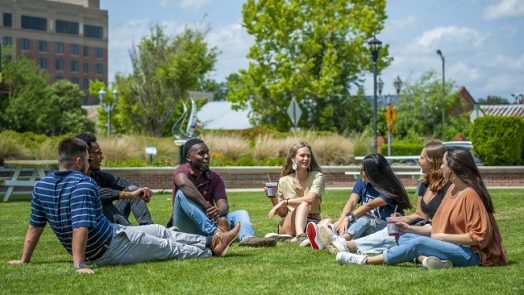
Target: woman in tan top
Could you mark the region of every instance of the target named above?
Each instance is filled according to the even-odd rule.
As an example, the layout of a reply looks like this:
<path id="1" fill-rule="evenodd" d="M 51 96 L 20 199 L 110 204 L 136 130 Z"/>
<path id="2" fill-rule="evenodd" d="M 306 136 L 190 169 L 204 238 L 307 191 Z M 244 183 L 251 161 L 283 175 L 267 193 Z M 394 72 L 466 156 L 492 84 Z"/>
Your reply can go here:
<path id="1" fill-rule="evenodd" d="M 283 218 L 279 225 L 278 229 L 280 234 L 288 234 L 294 237 L 291 241 L 301 244 L 308 239 L 305 233 L 305 228 L 308 221 L 314 221 L 318 222 L 320 219 L 321 199 L 325 189 L 324 177 L 309 145 L 303 141 L 291 147 L 286 158 L 285 164 L 282 170 L 278 185 L 277 196 L 270 199 L 273 205 L 267 217 L 272 218 L 276 213 Z"/>
<path id="2" fill-rule="evenodd" d="M 508 261 L 497 224 L 493 215 L 494 211 L 492 201 L 470 152 L 466 149 L 459 147 L 455 148 L 449 148 L 444 157 L 442 168 L 444 174 L 452 183 L 447 193 L 433 218 L 432 227 L 418 227 L 417 235 L 406 231 L 416 232 L 410 226 L 400 223 L 403 232 L 399 240 L 399 246 L 385 251 L 382 255 L 371 257 L 349 253 L 337 253 L 337 261 L 347 264 L 394 264 L 410 261 L 422 255 L 422 265 L 428 269 L 448 268 L 452 266 L 506 265 Z M 429 229 L 422 232 L 421 229 Z"/>

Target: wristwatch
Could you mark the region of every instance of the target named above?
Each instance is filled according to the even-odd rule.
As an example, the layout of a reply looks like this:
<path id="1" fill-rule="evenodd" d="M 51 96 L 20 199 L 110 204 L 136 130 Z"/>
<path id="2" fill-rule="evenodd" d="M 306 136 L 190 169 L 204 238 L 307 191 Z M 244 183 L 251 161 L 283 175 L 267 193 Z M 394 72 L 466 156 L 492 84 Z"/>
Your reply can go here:
<path id="1" fill-rule="evenodd" d="M 84 269 L 85 267 L 85 263 L 77 263 L 79 264 L 74 264 L 75 271 L 76 270 Z"/>
<path id="2" fill-rule="evenodd" d="M 345 215 L 348 217 L 349 217 L 349 223 L 351 223 L 355 218 L 354 214 L 352 213 L 354 212 L 350 212 Z"/>

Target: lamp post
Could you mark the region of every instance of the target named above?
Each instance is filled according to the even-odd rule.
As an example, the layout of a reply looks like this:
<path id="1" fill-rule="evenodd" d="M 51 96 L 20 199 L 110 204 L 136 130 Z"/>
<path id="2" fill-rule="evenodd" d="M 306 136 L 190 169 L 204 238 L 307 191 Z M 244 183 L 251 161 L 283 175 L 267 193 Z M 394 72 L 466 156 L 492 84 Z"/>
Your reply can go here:
<path id="1" fill-rule="evenodd" d="M 401 89 L 403 83 L 399 76 L 397 76 L 393 83 L 396 91 L 397 93 L 397 100 L 399 96 Z M 391 136 L 390 127 L 388 121 L 388 156 L 391 156 L 391 140 L 392 142 Z M 391 96 L 388 103 L 389 104 L 388 109 L 391 105 Z"/>
<path id="2" fill-rule="evenodd" d="M 445 58 L 443 55 L 441 50 L 439 49 L 435 52 L 440 56 L 442 63 L 442 125 L 441 129 L 442 133 L 442 137 L 444 134 L 445 114 L 445 107 L 446 103 L 445 98 L 446 94 L 445 93 Z"/>
<path id="3" fill-rule="evenodd" d="M 106 93 L 102 87 L 99 92 L 99 98 L 103 108 L 107 113 L 108 117 L 107 118 L 107 134 L 109 138 L 111 135 L 111 114 L 118 100 L 118 92 L 115 88 L 113 91 L 113 101 L 109 101 L 105 99 L 105 97 Z"/>
<path id="4" fill-rule="evenodd" d="M 384 88 L 384 83 L 380 76 L 379 78 L 378 76 L 377 88 L 378 86 L 378 95 L 380 100 L 383 101 L 383 107 L 385 110 L 385 104 L 386 104 L 382 96 L 383 86 Z"/>
<path id="5" fill-rule="evenodd" d="M 380 47 L 381 49 L 382 42 L 374 37 L 367 42 L 370 48 L 373 65 L 373 75 L 374 81 L 373 79 L 374 95 L 374 108 L 373 119 L 374 139 L 373 149 L 376 154 L 378 149 L 377 140 L 377 63 L 379 52 Z"/>

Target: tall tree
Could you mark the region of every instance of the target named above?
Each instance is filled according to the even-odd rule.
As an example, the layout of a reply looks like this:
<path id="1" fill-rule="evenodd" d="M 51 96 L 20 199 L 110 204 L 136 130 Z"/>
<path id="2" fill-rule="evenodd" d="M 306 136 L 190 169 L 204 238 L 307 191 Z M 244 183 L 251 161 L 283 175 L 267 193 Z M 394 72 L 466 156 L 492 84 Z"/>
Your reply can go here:
<path id="1" fill-rule="evenodd" d="M 348 108 L 344 105 L 350 98 L 351 88 L 356 94 L 362 72 L 371 70 L 371 60 L 366 41 L 382 30 L 385 18 L 385 0 L 345 0 L 341 1 L 323 0 L 248 0 L 243 7 L 243 21 L 248 33 L 255 37 L 255 45 L 250 48 L 248 55 L 250 62 L 248 68 L 240 70 L 238 79 L 230 79 L 228 99 L 239 108 L 250 106 L 252 110 L 251 119 L 255 124 L 286 130 L 292 126 L 286 112 L 292 98 L 296 99 L 303 111 L 303 116 L 299 123 L 301 127 L 323 130 L 340 131 L 345 128 L 341 119 L 348 120 Z M 380 52 L 379 68 L 385 67 L 391 59 L 388 55 L 388 49 L 385 45 Z"/>
<path id="2" fill-rule="evenodd" d="M 196 89 L 206 74 L 213 69 L 216 61 L 217 48 L 208 48 L 208 44 L 204 40 L 206 32 L 186 28 L 183 32 L 173 37 L 168 37 L 160 26 L 156 26 L 151 31 L 150 35 L 142 39 L 136 47 L 132 49 L 130 53 L 133 69 L 133 73 L 127 76 L 117 75 L 116 80 L 120 101 L 117 107 L 123 128 L 129 131 L 159 136 L 169 133 L 170 128 L 169 124 L 173 122 L 175 110 L 180 107 L 179 102 L 187 98 L 189 90 Z"/>
<path id="3" fill-rule="evenodd" d="M 422 75 L 419 80 L 412 83 L 406 80 L 396 106 L 396 110 L 398 114 L 398 118 L 394 126 L 395 135 L 405 138 L 409 134 L 416 134 L 420 136 L 431 136 L 438 137 L 445 140 L 450 139 L 454 134 L 459 133 L 468 136 L 469 123 L 469 114 L 463 113 L 462 109 L 466 103 L 459 95 L 454 81 L 446 81 L 446 92 L 445 103 L 443 104 L 441 81 L 434 71 L 430 70 Z M 444 105 L 446 115 L 444 125 L 442 125 L 442 106 Z"/>
<path id="4" fill-rule="evenodd" d="M 94 123 L 88 120 L 85 112 L 81 107 L 80 99 L 83 95 L 77 85 L 64 80 L 60 80 L 48 85 L 48 76 L 36 66 L 34 62 L 22 56 L 15 58 L 9 57 L 10 62 L 5 64 L 2 72 L 3 78 L 2 87 L 7 92 L 2 94 L 0 129 L 9 129 L 21 132 L 28 131 L 50 135 L 55 135 L 74 132 L 94 130 Z"/>
<path id="5" fill-rule="evenodd" d="M 479 104 L 490 105 L 498 105 L 509 104 L 509 102 L 507 99 L 497 96 L 488 95 L 486 98 L 477 99 Z"/>

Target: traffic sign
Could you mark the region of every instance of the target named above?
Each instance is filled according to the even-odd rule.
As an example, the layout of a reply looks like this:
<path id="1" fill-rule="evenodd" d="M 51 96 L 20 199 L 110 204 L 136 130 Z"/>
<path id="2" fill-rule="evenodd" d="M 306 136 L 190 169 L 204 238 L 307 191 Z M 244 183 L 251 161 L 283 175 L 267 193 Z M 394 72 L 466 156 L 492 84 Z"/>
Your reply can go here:
<path id="1" fill-rule="evenodd" d="M 390 122 L 391 125 L 395 122 L 397 118 L 397 114 L 392 105 L 389 105 L 385 113 L 386 118 L 388 122 Z"/>
<path id="2" fill-rule="evenodd" d="M 287 110 L 288 115 L 292 122 L 295 128 L 298 126 L 299 119 L 300 119 L 302 112 L 299 105 L 295 99 L 293 98 Z"/>

